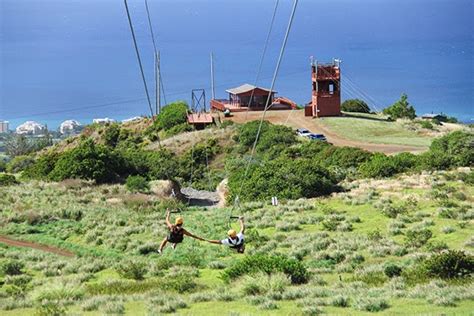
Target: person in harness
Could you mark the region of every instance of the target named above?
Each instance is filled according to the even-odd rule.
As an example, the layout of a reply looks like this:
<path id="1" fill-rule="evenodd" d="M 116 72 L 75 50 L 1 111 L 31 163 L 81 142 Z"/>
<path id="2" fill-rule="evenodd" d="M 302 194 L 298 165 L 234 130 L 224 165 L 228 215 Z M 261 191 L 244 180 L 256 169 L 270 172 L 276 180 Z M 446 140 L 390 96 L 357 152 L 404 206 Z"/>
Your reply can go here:
<path id="1" fill-rule="evenodd" d="M 167 210 L 166 217 L 166 224 L 169 230 L 169 234 L 164 239 L 161 243 L 158 252 L 161 254 L 164 248 L 168 242 L 172 243 L 172 248 L 175 249 L 177 245 L 183 241 L 185 235 L 205 242 L 205 239 L 194 235 L 182 227 L 184 222 L 182 217 L 176 217 L 174 225 L 170 223 L 170 212 L 171 211 Z"/>
<path id="2" fill-rule="evenodd" d="M 234 229 L 230 229 L 227 234 L 229 236 L 225 239 L 221 240 L 206 240 L 209 242 L 215 244 L 219 244 L 228 246 L 233 249 L 234 249 L 239 253 L 244 253 L 245 249 L 244 237 L 245 229 L 244 219 L 243 217 L 239 217 L 240 225 L 240 231 L 238 234 Z"/>

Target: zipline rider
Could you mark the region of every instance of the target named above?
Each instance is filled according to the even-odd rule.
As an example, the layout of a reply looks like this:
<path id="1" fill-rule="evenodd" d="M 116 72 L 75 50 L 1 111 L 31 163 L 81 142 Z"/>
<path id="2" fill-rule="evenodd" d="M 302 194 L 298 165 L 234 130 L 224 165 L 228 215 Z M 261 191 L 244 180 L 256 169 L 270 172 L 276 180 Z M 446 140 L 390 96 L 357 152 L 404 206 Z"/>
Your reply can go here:
<path id="1" fill-rule="evenodd" d="M 240 227 L 240 231 L 238 234 L 234 229 L 230 229 L 227 234 L 228 238 L 221 240 L 206 240 L 211 243 L 216 244 L 226 245 L 233 249 L 234 249 L 239 253 L 244 253 L 245 250 L 244 235 L 245 230 L 244 219 L 243 217 L 239 217 Z"/>
<path id="2" fill-rule="evenodd" d="M 167 208 L 166 219 L 166 224 L 169 230 L 169 234 L 163 240 L 158 251 L 161 254 L 164 248 L 168 242 L 172 243 L 172 248 L 175 249 L 178 243 L 182 242 L 184 238 L 184 235 L 203 241 L 205 241 L 205 239 L 194 235 L 182 227 L 184 222 L 183 217 L 176 217 L 174 225 L 170 223 L 170 212 Z"/>

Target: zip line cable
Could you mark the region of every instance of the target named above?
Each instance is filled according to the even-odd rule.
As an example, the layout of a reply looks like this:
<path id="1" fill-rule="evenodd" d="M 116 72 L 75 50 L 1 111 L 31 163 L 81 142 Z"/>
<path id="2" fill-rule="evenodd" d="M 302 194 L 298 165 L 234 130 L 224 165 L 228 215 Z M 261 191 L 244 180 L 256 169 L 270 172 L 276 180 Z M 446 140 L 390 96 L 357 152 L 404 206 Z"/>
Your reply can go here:
<path id="1" fill-rule="evenodd" d="M 254 87 L 256 87 L 260 79 L 263 64 L 267 50 L 274 24 L 277 11 L 279 4 L 279 0 L 276 0 L 271 20 L 267 35 L 262 52 L 256 76 L 254 83 Z M 248 117 L 249 109 L 250 111 L 250 106 L 254 97 L 255 89 L 253 89 L 249 101 L 248 107 L 247 107 L 244 120 L 246 121 Z M 238 144 L 240 141 L 240 135 L 239 133 L 238 140 Z"/>
<path id="2" fill-rule="evenodd" d="M 124 0 L 124 3 L 128 19 L 132 37 L 140 69 L 146 95 L 151 115 L 151 116 L 153 120 L 153 110 L 149 93 L 148 88 L 146 82 L 145 76 L 142 63 L 140 56 L 138 47 L 132 22 L 128 6 L 127 0 Z"/>
<path id="3" fill-rule="evenodd" d="M 128 100 L 120 101 L 115 101 L 107 103 L 95 105 L 85 105 L 81 106 L 77 104 L 72 106 L 76 106 L 75 108 L 53 111 L 41 112 L 27 115 L 23 116 L 17 116 L 9 118 L 14 119 L 26 118 L 34 116 L 50 115 L 54 114 L 58 114 L 76 111 L 91 108 L 98 108 L 128 103 L 145 101 L 147 98 L 136 98 Z M 304 70 L 305 71 L 299 71 L 288 73 L 284 75 L 280 75 L 280 78 L 285 77 L 291 76 L 297 74 L 305 73 L 308 71 Z M 217 87 L 223 87 L 232 84 L 237 84 L 240 82 L 232 81 L 228 81 L 221 84 L 214 86 Z M 175 91 L 167 95 L 171 96 L 182 95 L 190 91 Z M 260 79 L 268 79 L 272 77 L 263 77 Z M 162 86 L 162 90 L 164 90 L 163 85 L 163 81 L 161 81 Z M 165 104 L 167 103 L 163 92 L 164 101 L 165 99 Z M 62 106 L 61 104 L 57 106 Z"/>
<path id="4" fill-rule="evenodd" d="M 145 0 L 145 5 L 147 16 L 150 33 L 153 45 L 154 51 L 155 56 L 157 56 L 157 52 L 158 52 L 155 39 L 152 23 L 150 13 L 149 11 L 148 0 Z M 163 99 L 165 103 L 165 105 L 167 104 L 166 99 L 166 97 L 163 84 L 163 78 L 161 70 L 161 66 L 162 65 L 158 64 L 158 70 L 160 73 L 160 87 L 163 94 Z"/>
<path id="5" fill-rule="evenodd" d="M 256 76 L 254 83 L 254 87 L 257 87 L 257 85 L 259 81 L 263 64 L 267 50 L 274 24 L 277 11 L 279 4 L 279 0 L 276 0 L 271 20 L 270 25 L 265 42 L 263 50 L 261 56 Z M 245 116 L 245 121 L 247 120 L 248 114 L 252 101 L 254 97 L 255 89 L 253 89 L 251 94 Z"/>
<path id="6" fill-rule="evenodd" d="M 281 63 L 286 47 L 288 39 L 291 29 L 295 14 L 298 3 L 298 0 L 294 0 L 294 2 L 287 28 L 283 42 L 281 48 L 278 59 L 273 76 L 271 85 L 270 92 L 273 91 L 274 87 L 278 74 Z M 251 160 L 252 161 L 259 138 L 263 124 L 264 119 L 266 114 L 266 111 L 270 108 L 269 104 L 271 96 L 271 92 L 267 98 L 265 106 L 259 125 L 250 155 L 250 157 L 248 160 L 246 169 L 244 175 L 244 179 L 247 175 L 250 167 Z M 242 191 L 243 185 L 243 181 L 242 181 L 237 199 L 239 197 Z"/>

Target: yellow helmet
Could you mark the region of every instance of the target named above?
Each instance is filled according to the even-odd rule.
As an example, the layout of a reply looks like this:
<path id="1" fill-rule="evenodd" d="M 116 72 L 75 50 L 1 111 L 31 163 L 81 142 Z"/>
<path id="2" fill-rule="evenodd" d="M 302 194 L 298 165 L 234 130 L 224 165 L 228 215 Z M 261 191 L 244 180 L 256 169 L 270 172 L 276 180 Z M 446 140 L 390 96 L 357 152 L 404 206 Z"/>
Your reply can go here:
<path id="1" fill-rule="evenodd" d="M 184 222 L 182 217 L 177 217 L 175 220 L 175 224 L 178 225 L 182 225 L 183 223 Z"/>
<path id="2" fill-rule="evenodd" d="M 237 233 L 234 229 L 230 229 L 232 230 L 229 230 L 227 234 L 228 234 L 229 237 L 234 237 L 234 239 L 237 235 Z"/>

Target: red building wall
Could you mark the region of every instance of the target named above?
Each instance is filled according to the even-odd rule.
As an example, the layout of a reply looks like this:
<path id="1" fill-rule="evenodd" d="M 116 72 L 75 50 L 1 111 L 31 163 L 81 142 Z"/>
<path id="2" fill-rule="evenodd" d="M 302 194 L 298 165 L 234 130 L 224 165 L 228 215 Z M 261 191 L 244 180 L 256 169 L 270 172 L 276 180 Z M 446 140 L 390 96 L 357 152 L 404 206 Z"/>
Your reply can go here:
<path id="1" fill-rule="evenodd" d="M 313 117 L 336 116 L 342 115 L 340 110 L 341 104 L 340 77 L 340 68 L 334 64 L 335 65 L 330 64 L 328 65 L 312 65 L 312 102 L 311 104 Z M 310 111 L 305 111 L 307 117 Z"/>

